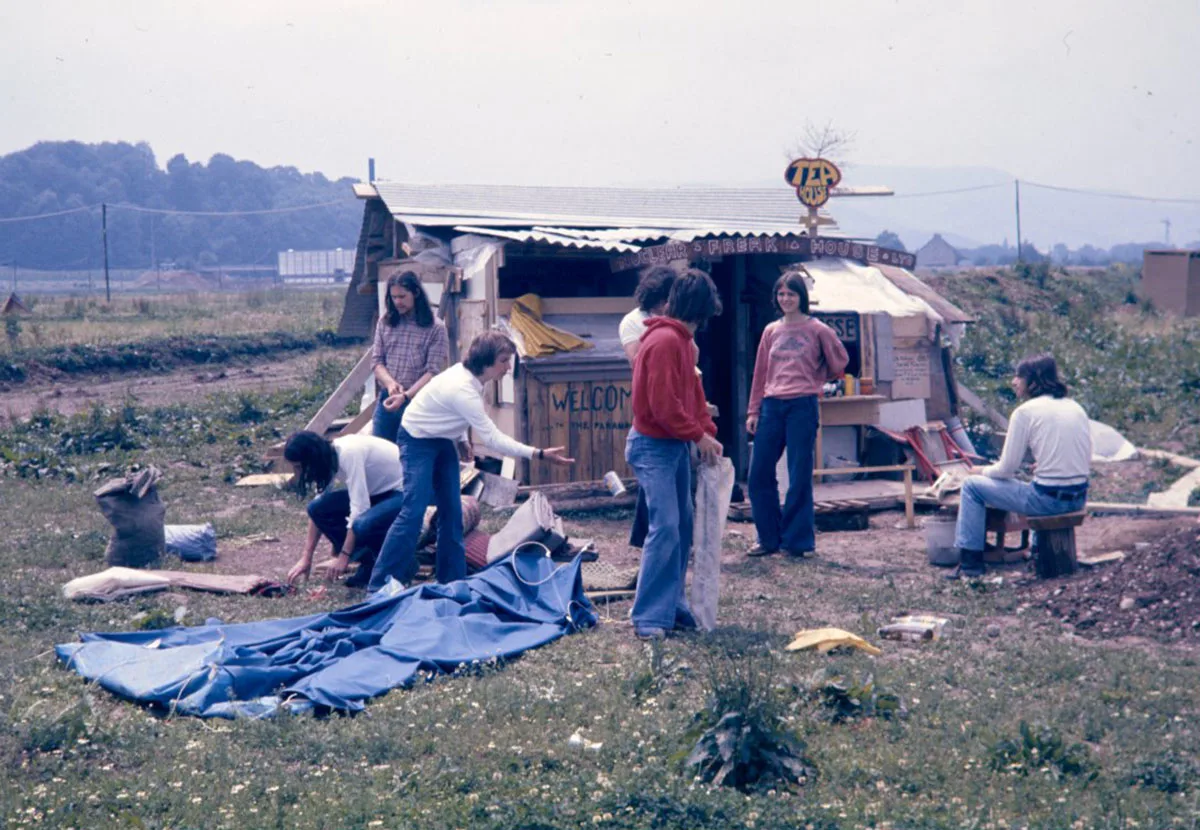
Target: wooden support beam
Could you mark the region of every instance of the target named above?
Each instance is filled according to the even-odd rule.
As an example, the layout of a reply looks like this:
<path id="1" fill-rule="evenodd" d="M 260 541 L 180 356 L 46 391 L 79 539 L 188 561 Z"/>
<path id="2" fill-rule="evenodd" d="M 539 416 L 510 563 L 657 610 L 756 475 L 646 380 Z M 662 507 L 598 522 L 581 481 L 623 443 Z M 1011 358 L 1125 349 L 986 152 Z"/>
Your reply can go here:
<path id="1" fill-rule="evenodd" d="M 960 383 L 956 383 L 956 388 L 961 401 L 990 420 L 1003 431 L 1008 429 L 1008 419 L 984 402 L 977 394 Z"/>
<path id="2" fill-rule="evenodd" d="M 368 349 L 346 377 L 304 428 L 322 435 L 341 413 L 356 394 L 360 394 L 367 380 L 371 375 L 371 350 Z"/>
<path id="3" fill-rule="evenodd" d="M 373 401 L 363 409 L 363 410 L 340 429 L 335 437 L 358 434 L 362 431 L 365 426 L 373 421 L 374 414 L 376 406 L 376 401 Z"/>

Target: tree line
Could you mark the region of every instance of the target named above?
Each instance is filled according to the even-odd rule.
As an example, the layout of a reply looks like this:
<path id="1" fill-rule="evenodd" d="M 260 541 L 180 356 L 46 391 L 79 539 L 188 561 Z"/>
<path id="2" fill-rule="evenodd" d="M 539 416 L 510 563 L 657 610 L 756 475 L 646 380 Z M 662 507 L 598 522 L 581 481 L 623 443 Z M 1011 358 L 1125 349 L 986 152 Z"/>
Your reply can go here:
<path id="1" fill-rule="evenodd" d="M 67 142 L 46 142 L 0 157 L 0 219 L 48 214 L 82 208 L 86 210 L 29 221 L 0 223 L 0 264 L 49 270 L 96 268 L 103 264 L 100 203 L 108 203 L 109 262 L 112 268 L 152 268 L 155 264 L 188 268 L 218 265 L 275 265 L 277 251 L 346 248 L 356 244 L 362 211 L 351 190 L 353 179 L 330 180 L 319 172 L 306 174 L 293 167 L 264 167 L 223 154 L 213 155 L 206 165 L 176 154 L 161 169 L 149 144 Z M 159 210 L 223 212 L 271 210 L 336 201 L 333 205 L 305 210 L 245 216 L 193 216 L 132 211 L 122 204 Z"/>

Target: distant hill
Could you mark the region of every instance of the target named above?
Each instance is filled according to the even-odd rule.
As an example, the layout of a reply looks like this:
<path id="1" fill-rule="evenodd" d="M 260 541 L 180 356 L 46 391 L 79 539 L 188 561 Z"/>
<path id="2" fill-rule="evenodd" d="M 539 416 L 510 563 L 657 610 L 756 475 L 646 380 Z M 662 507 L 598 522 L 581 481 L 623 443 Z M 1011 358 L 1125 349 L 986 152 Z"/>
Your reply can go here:
<path id="1" fill-rule="evenodd" d="M 1007 240 L 1012 246 L 1016 239 L 1014 175 L 1001 169 L 978 167 L 911 167 L 847 164 L 843 168 L 844 185 L 888 185 L 897 192 L 894 197 L 833 199 L 828 208 L 844 233 L 873 238 L 885 228 L 896 233 L 910 250 L 917 250 L 937 232 L 957 248 L 974 248 Z M 1033 242 L 1044 253 L 1060 242 L 1075 250 L 1087 244 L 1105 249 L 1135 240 L 1164 240 L 1164 218 L 1172 222 L 1172 241 L 1178 244 L 1200 238 L 1200 204 L 1150 202 L 1045 189 L 1023 182 L 1021 189 L 1021 229 L 1024 240 Z M 1152 195 L 1165 191 L 1161 183 L 1149 181 L 1137 184 L 1137 191 Z M 990 186 L 986 189 L 921 197 L 909 195 Z M 784 186 L 781 169 L 779 179 L 755 182 L 754 186 Z"/>
<path id="2" fill-rule="evenodd" d="M 362 209 L 350 190 L 353 179 L 329 180 L 320 173 L 303 174 L 293 167 L 265 168 L 218 153 L 205 164 L 176 154 L 161 169 L 148 143 L 41 142 L 27 149 L 0 157 L 0 218 L 39 215 L 108 202 L 109 261 L 112 268 L 150 267 L 155 260 L 187 268 L 215 264 L 274 264 L 277 251 L 289 249 L 329 249 L 356 245 Z M 99 267 L 102 263 L 100 207 L 91 210 L 29 222 L 0 223 L 0 261 L 30 268 L 54 269 Z M 239 217 L 201 217 L 144 213 L 119 208 L 123 204 L 178 211 L 258 211 L 337 201 L 335 205 L 316 209 Z"/>

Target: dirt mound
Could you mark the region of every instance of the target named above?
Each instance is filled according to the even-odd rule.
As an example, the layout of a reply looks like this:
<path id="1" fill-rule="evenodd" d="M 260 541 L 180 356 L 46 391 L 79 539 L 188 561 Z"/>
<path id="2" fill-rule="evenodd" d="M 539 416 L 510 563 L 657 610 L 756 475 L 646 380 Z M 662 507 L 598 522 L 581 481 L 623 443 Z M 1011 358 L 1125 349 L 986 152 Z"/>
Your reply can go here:
<path id="1" fill-rule="evenodd" d="M 1035 605 L 1042 605 L 1053 615 L 1070 624 L 1080 636 L 1096 639 L 1115 639 L 1127 636 L 1141 636 L 1164 642 L 1200 643 L 1200 528 L 1193 519 L 1171 523 L 1160 535 L 1148 533 L 1142 542 L 1131 544 L 1124 550 L 1126 558 L 1118 563 L 1083 572 L 1067 580 L 1035 583 L 1030 590 Z"/>

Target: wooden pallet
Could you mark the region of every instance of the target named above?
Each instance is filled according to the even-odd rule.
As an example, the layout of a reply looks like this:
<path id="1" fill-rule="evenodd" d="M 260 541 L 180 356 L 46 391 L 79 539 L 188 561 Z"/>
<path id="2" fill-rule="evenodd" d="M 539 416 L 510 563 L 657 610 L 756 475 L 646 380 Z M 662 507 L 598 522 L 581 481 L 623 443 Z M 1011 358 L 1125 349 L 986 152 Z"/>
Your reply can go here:
<path id="1" fill-rule="evenodd" d="M 815 513 L 819 515 L 834 514 L 865 513 L 869 511 L 871 507 L 869 502 L 853 499 L 841 499 L 814 502 Z M 733 521 L 747 522 L 752 521 L 752 511 L 749 501 L 731 503 L 728 518 Z"/>

